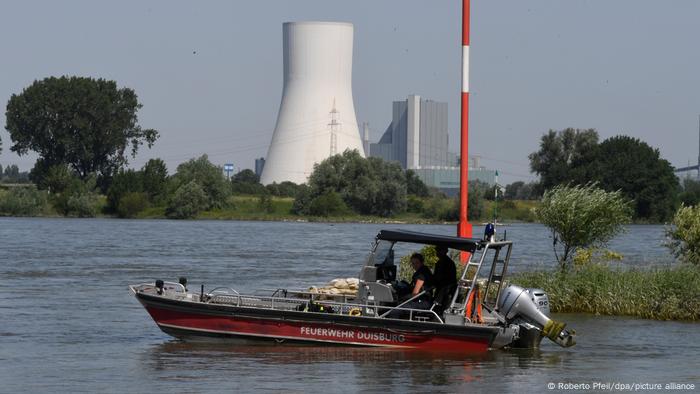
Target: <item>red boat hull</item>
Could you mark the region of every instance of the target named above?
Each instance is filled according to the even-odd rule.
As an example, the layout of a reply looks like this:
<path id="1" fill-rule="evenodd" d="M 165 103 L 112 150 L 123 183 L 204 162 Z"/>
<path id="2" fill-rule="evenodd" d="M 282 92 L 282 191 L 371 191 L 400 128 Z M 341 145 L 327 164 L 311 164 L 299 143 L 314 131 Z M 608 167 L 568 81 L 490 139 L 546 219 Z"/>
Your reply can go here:
<path id="1" fill-rule="evenodd" d="M 168 334 L 185 339 L 204 337 L 216 337 L 283 342 L 299 342 L 325 344 L 422 349 L 434 351 L 479 352 L 487 351 L 497 332 L 497 328 L 481 326 L 447 326 L 435 323 L 411 322 L 388 319 L 364 318 L 303 312 L 290 312 L 280 315 L 276 311 L 247 308 L 226 307 L 169 300 L 159 300 L 155 297 L 139 295 L 140 300 L 159 327 Z"/>

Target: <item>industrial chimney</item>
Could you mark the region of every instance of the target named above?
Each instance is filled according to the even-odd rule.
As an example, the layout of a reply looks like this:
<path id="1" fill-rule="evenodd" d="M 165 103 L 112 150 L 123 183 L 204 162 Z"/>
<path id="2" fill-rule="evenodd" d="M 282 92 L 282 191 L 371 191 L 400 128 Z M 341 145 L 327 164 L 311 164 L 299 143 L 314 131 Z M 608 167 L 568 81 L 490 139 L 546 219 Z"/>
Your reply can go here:
<path id="1" fill-rule="evenodd" d="M 341 153 L 347 149 L 357 149 L 361 156 L 365 155 L 357 124 L 353 101 L 351 79 L 352 75 L 353 25 L 349 23 L 331 22 L 289 22 L 283 24 L 283 74 L 284 82 L 281 102 L 276 125 L 261 177 L 261 183 L 268 184 L 275 182 L 291 181 L 297 183 L 305 183 L 313 170 L 313 165 L 337 153 Z"/>

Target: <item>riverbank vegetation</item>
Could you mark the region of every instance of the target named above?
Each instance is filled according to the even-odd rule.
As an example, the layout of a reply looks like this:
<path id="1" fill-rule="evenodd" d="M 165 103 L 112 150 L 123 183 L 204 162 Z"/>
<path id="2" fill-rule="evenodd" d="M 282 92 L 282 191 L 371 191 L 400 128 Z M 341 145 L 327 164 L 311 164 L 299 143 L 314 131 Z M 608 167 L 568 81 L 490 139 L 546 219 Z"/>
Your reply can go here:
<path id="1" fill-rule="evenodd" d="M 456 197 L 429 188 L 411 171 L 404 171 L 398 165 L 375 158 L 364 159 L 355 151 L 348 151 L 318 164 L 307 185 L 299 185 L 289 182 L 267 185 L 260 184 L 257 175 L 247 168 L 226 180 L 221 167 L 210 162 L 206 155 L 186 161 L 178 166 L 175 173 L 170 175 L 164 162 L 159 159 L 151 159 L 140 169 L 120 169 L 99 185 L 95 175 L 83 179 L 67 165 L 52 165 L 42 173 L 37 185 L 7 185 L 0 194 L 0 215 L 21 216 L 56 216 L 79 217 L 114 216 L 122 218 L 223 219 L 250 220 L 285 220 L 434 223 L 458 221 L 458 205 Z M 486 198 L 494 192 L 485 184 L 471 182 L 469 218 L 475 221 L 488 221 L 497 213 L 499 220 L 530 221 L 534 219 L 533 208 L 537 206 L 537 201 L 493 201 Z"/>
<path id="2" fill-rule="evenodd" d="M 541 288 L 547 292 L 552 312 L 568 312 L 632 316 L 646 319 L 700 321 L 700 267 L 687 264 L 663 268 L 636 269 L 613 268 L 605 264 L 587 264 L 566 272 L 558 271 L 554 272 L 546 271 L 523 273 L 512 276 L 510 281 L 524 287 Z"/>
<path id="3" fill-rule="evenodd" d="M 667 227 L 666 234 L 668 240 L 666 245 L 677 258 L 684 262 L 700 266 L 700 206 L 682 206 L 675 215 L 671 226 Z"/>

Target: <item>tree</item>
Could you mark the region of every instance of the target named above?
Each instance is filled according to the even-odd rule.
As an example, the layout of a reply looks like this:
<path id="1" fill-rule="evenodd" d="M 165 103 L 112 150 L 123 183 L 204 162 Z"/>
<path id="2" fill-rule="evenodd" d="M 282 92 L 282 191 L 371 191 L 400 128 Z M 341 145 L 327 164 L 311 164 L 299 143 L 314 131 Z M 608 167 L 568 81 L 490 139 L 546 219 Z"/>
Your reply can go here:
<path id="1" fill-rule="evenodd" d="M 202 187 L 196 181 L 192 180 L 178 188 L 170 200 L 166 209 L 166 214 L 169 218 L 182 219 L 194 218 L 200 211 L 207 209 L 209 202 L 209 198 Z"/>
<path id="2" fill-rule="evenodd" d="M 167 167 L 165 163 L 162 159 L 157 158 L 155 159 L 151 159 L 141 168 L 141 178 L 144 192 L 146 193 L 151 201 L 155 201 L 165 196 L 167 187 L 168 173 Z"/>
<path id="3" fill-rule="evenodd" d="M 669 240 L 666 245 L 676 257 L 681 259 L 682 261 L 691 263 L 696 265 L 700 265 L 700 206 L 681 206 L 675 214 L 671 226 L 666 229 L 666 235 Z"/>
<path id="4" fill-rule="evenodd" d="M 71 184 L 76 178 L 70 169 L 65 165 L 56 165 L 49 168 L 42 180 L 37 186 L 41 189 L 48 189 L 52 193 L 63 193 Z"/>
<path id="5" fill-rule="evenodd" d="M 71 178 L 66 188 L 59 194 L 52 194 L 52 202 L 56 211 L 66 216 L 77 217 L 93 217 L 97 215 L 99 209 L 100 201 L 99 195 L 95 191 L 97 186 L 95 176 L 92 176 L 83 181 L 76 177 Z"/>
<path id="6" fill-rule="evenodd" d="M 300 189 L 304 185 L 298 185 L 290 181 L 284 181 L 278 184 L 273 182 L 273 183 L 264 187 L 270 194 L 277 196 L 284 197 L 295 197 Z"/>
<path id="7" fill-rule="evenodd" d="M 608 191 L 620 190 L 625 197 L 632 201 L 636 218 L 657 221 L 663 221 L 672 217 L 678 205 L 678 196 L 680 188 L 678 181 L 669 162 L 661 158 L 659 151 L 638 139 L 627 136 L 617 136 L 605 140 L 593 150 L 592 159 L 581 173 L 586 173 L 588 181 L 598 182 L 599 186 Z"/>
<path id="8" fill-rule="evenodd" d="M 17 165 L 10 165 L 5 168 L 4 173 L 4 177 L 6 181 L 11 182 L 17 182 L 19 178 L 19 173 L 20 175 L 19 169 Z"/>
<path id="9" fill-rule="evenodd" d="M 333 191 L 329 191 L 312 199 L 308 210 L 310 215 L 319 216 L 324 216 L 324 217 L 340 215 L 347 212 L 347 207 L 339 194 Z"/>
<path id="10" fill-rule="evenodd" d="M 525 185 L 526 184 L 522 181 L 517 181 L 505 186 L 504 199 L 510 200 L 514 200 Z"/>
<path id="11" fill-rule="evenodd" d="M 82 77 L 50 77 L 33 83 L 19 94 L 12 94 L 6 108 L 6 127 L 13 143 L 10 149 L 21 156 L 31 151 L 38 153 L 39 159 L 32 175 L 41 177 L 45 170 L 55 165 L 66 164 L 84 180 L 92 173 L 108 178 L 127 163 L 126 151 L 130 147 L 132 158 L 136 155 L 139 147 L 145 143 L 150 148 L 158 137 L 158 131 L 151 129 L 142 129 L 138 124 L 137 111 L 142 107 L 134 91 L 128 88 L 117 89 L 116 82 Z"/>
<path id="12" fill-rule="evenodd" d="M 685 178 L 682 183 L 683 189 L 679 196 L 680 203 L 685 206 L 693 206 L 697 205 L 700 201 L 700 182 L 689 178 Z"/>
<path id="13" fill-rule="evenodd" d="M 118 216 L 122 218 L 133 218 L 140 212 L 147 208 L 149 204 L 149 195 L 143 192 L 129 192 L 122 196 L 119 200 L 117 211 Z"/>
<path id="14" fill-rule="evenodd" d="M 114 176 L 107 192 L 107 207 L 112 212 L 118 212 L 120 201 L 124 196 L 130 193 L 139 193 L 144 191 L 143 182 L 143 173 L 132 169 L 125 170 L 121 169 Z"/>
<path id="15" fill-rule="evenodd" d="M 220 208 L 224 206 L 231 192 L 231 188 L 223 173 L 223 169 L 211 163 L 208 159 L 207 154 L 200 157 L 181 164 L 177 167 L 177 172 L 173 178 L 175 187 L 177 188 L 195 181 L 202 189 L 207 197 L 206 206 L 202 209 Z"/>
<path id="16" fill-rule="evenodd" d="M 484 191 L 489 185 L 478 180 L 469 182 L 468 205 L 468 213 L 467 211 L 468 220 L 476 220 L 484 216 Z"/>
<path id="17" fill-rule="evenodd" d="M 623 230 L 622 225 L 630 221 L 631 217 L 631 210 L 621 191 L 607 192 L 593 184 L 582 186 L 559 185 L 545 192 L 540 205 L 536 210 L 536 214 L 539 221 L 550 229 L 553 241 L 553 249 L 561 270 L 566 271 L 572 257 L 578 248 L 596 247 L 602 246 L 616 235 Z M 559 248 L 563 249 L 562 255 L 559 254 Z"/>
<path id="18" fill-rule="evenodd" d="M 423 209 L 423 216 L 428 219 L 444 221 L 459 221 L 459 200 L 455 198 L 448 198 L 440 194 L 436 194 L 428 200 Z M 469 205 L 469 211 L 472 212 L 472 207 Z M 470 205 L 472 198 L 470 193 L 470 195 Z M 470 216 L 471 220 L 475 218 Z"/>
<path id="19" fill-rule="evenodd" d="M 559 131 L 550 130 L 542 136 L 539 150 L 529 155 L 531 172 L 539 174 L 542 186 L 546 190 L 560 184 L 583 179 L 585 175 L 572 170 L 580 164 L 590 162 L 590 153 L 598 142 L 598 132 L 594 129 L 578 129 L 569 128 Z"/>
<path id="20" fill-rule="evenodd" d="M 270 194 L 268 193 L 263 193 L 259 195 L 258 200 L 258 208 L 262 211 L 269 214 L 274 212 L 274 206 L 272 202 L 272 198 Z"/>
<path id="21" fill-rule="evenodd" d="M 48 206 L 46 192 L 38 190 L 32 185 L 27 187 L 15 187 L 11 188 L 5 193 L 0 193 L 0 215 L 21 216 L 35 216 L 46 211 Z"/>
<path id="22" fill-rule="evenodd" d="M 250 169 L 245 169 L 235 174 L 231 179 L 231 186 L 233 194 L 262 194 L 266 191 L 264 186 L 260 184 L 258 176 Z"/>
<path id="23" fill-rule="evenodd" d="M 252 184 L 259 183 L 259 177 L 255 173 L 255 172 L 249 169 L 245 169 L 233 175 L 232 180 L 233 182 L 252 183 Z"/>
<path id="24" fill-rule="evenodd" d="M 310 202 L 316 197 L 331 191 L 338 193 L 347 206 L 357 213 L 384 216 L 390 216 L 405 211 L 406 207 L 406 184 L 405 173 L 398 163 L 385 161 L 377 157 L 362 158 L 356 150 L 347 150 L 342 154 L 331 156 L 315 166 L 308 182 L 310 188 L 309 195 L 305 196 Z"/>
<path id="25" fill-rule="evenodd" d="M 428 187 L 417 175 L 414 171 L 409 169 L 410 170 L 406 170 L 406 186 L 408 195 L 414 195 L 420 197 L 429 197 L 430 191 Z"/>
<path id="26" fill-rule="evenodd" d="M 303 215 L 308 214 L 308 209 L 312 198 L 311 189 L 307 184 L 301 184 L 296 192 L 291 212 L 297 215 Z"/>

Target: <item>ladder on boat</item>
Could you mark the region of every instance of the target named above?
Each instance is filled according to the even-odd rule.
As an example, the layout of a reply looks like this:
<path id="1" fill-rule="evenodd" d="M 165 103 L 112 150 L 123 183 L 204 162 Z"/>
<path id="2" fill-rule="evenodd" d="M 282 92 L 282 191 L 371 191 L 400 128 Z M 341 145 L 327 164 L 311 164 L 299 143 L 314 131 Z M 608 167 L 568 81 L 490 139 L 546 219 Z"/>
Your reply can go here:
<path id="1" fill-rule="evenodd" d="M 483 299 L 480 303 L 490 310 L 495 310 L 498 299 L 507 270 L 512 248 L 511 242 L 493 242 L 485 245 L 477 262 L 472 261 L 473 254 L 471 254 L 460 279 L 449 309 L 455 311 L 462 313 L 466 312 L 468 302 L 477 296 L 483 295 Z M 494 251 L 493 259 L 491 265 L 488 275 L 484 277 L 485 283 L 480 284 L 478 279 L 482 278 L 481 271 L 487 256 L 490 250 Z M 501 258 L 503 251 L 506 247 L 505 256 Z M 461 294 L 464 294 L 464 298 L 460 299 Z M 467 320 L 472 317 L 466 316 Z M 475 291 L 479 293 L 474 294 Z"/>

